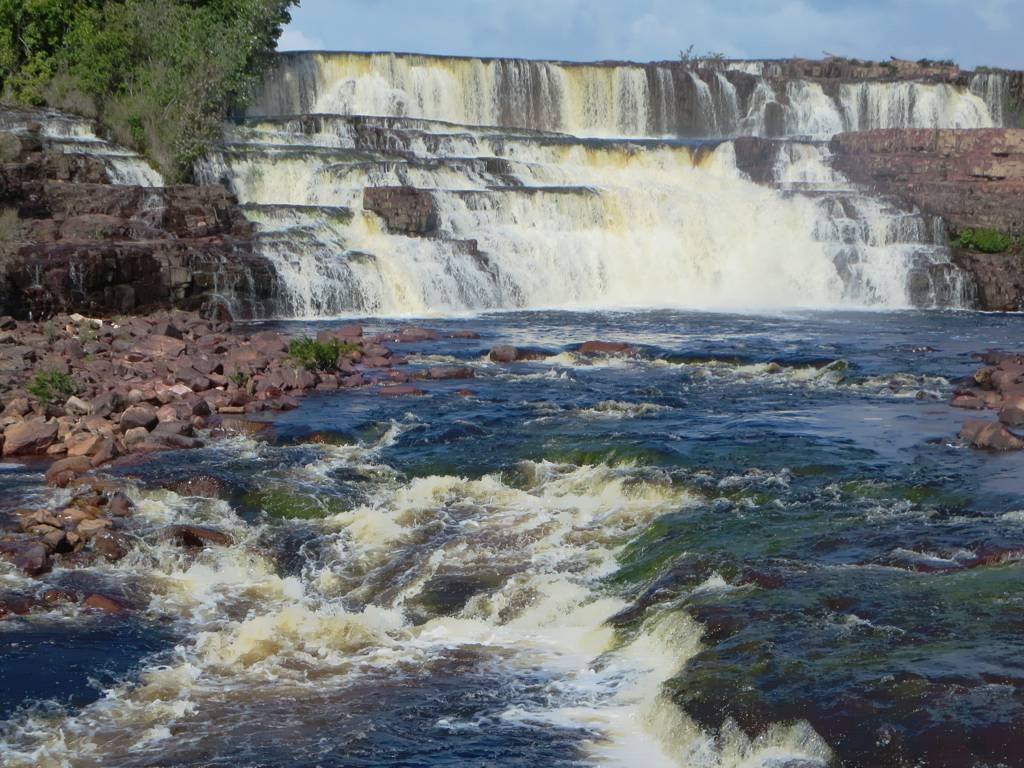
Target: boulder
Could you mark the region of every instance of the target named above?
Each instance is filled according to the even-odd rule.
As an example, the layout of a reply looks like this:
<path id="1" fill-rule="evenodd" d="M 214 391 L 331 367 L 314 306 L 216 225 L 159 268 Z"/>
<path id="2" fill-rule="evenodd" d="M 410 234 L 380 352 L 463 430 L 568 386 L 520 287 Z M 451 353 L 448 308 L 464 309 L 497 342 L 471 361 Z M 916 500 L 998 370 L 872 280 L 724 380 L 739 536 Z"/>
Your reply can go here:
<path id="1" fill-rule="evenodd" d="M 960 437 L 970 443 L 973 447 L 985 450 L 998 451 L 1012 451 L 1024 449 L 1024 441 L 1016 436 L 999 423 L 979 420 L 973 420 L 965 423 L 960 433 Z"/>
<path id="2" fill-rule="evenodd" d="M 97 532 L 92 540 L 92 549 L 110 562 L 116 562 L 124 558 L 130 550 L 130 540 L 123 534 L 108 529 L 104 529 Z"/>
<path id="3" fill-rule="evenodd" d="M 87 456 L 81 455 L 63 459 L 54 463 L 46 472 L 46 480 L 49 485 L 57 487 L 66 487 L 79 476 L 92 469 L 91 459 Z"/>
<path id="4" fill-rule="evenodd" d="M 0 557 L 6 560 L 29 576 L 37 577 L 50 571 L 52 567 L 49 551 L 45 545 L 37 540 L 25 538 L 7 539 L 0 540 Z"/>
<path id="5" fill-rule="evenodd" d="M 141 404 L 129 408 L 123 412 L 120 422 L 122 428 L 126 433 L 139 427 L 149 430 L 153 429 L 159 421 L 155 410 L 151 406 Z"/>
<path id="6" fill-rule="evenodd" d="M 233 544 L 233 539 L 229 534 L 214 528 L 209 527 L 183 524 L 170 526 L 161 533 L 162 538 L 168 539 L 179 546 L 190 548 L 202 548 L 208 546 L 229 546 Z"/>
<path id="7" fill-rule="evenodd" d="M 114 598 L 97 594 L 90 594 L 83 602 L 83 606 L 88 609 L 113 615 L 123 615 L 129 611 L 129 607 L 119 600 Z"/>
<path id="8" fill-rule="evenodd" d="M 165 335 L 152 335 L 138 341 L 133 348 L 136 352 L 151 358 L 176 358 L 186 351 L 186 344 L 182 341 Z"/>
<path id="9" fill-rule="evenodd" d="M 600 341 L 586 341 L 579 349 L 579 353 L 585 356 L 614 355 L 630 355 L 635 354 L 635 348 L 625 343 Z"/>
<path id="10" fill-rule="evenodd" d="M 379 389 L 379 395 L 387 397 L 420 396 L 426 395 L 424 391 L 415 387 L 409 386 L 390 386 Z"/>
<path id="11" fill-rule="evenodd" d="M 47 421 L 41 418 L 37 418 L 10 425 L 4 432 L 3 456 L 12 456 L 42 455 L 55 441 L 58 434 L 59 426 L 56 421 Z"/>
<path id="12" fill-rule="evenodd" d="M 475 377 L 475 373 L 474 369 L 468 366 L 446 366 L 444 367 L 433 367 L 427 370 L 427 374 L 430 379 L 439 380 L 470 379 Z"/>
<path id="13" fill-rule="evenodd" d="M 68 457 L 90 456 L 94 455 L 97 451 L 104 440 L 101 435 L 89 432 L 81 432 L 69 436 L 65 441 Z"/>

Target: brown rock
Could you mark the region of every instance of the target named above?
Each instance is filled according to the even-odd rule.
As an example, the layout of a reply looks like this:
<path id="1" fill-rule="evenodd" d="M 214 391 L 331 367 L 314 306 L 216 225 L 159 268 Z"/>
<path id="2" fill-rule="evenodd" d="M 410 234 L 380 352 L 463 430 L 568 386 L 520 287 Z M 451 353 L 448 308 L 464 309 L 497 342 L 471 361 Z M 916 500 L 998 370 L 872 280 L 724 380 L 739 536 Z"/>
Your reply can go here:
<path id="1" fill-rule="evenodd" d="M 609 355 L 630 355 L 635 353 L 635 349 L 628 344 L 616 342 L 594 341 L 588 341 L 580 346 L 579 353 L 586 356 Z"/>
<path id="2" fill-rule="evenodd" d="M 90 463 L 95 468 L 111 461 L 121 455 L 116 442 L 113 438 L 104 438 L 100 444 L 91 459 Z"/>
<path id="3" fill-rule="evenodd" d="M 130 541 L 124 534 L 105 529 L 97 531 L 92 540 L 92 548 L 109 562 L 116 562 L 124 558 L 130 550 Z"/>
<path id="4" fill-rule="evenodd" d="M 129 408 L 123 412 L 120 422 L 121 427 L 126 433 L 130 430 L 137 428 L 143 428 L 148 431 L 154 428 L 158 422 L 158 418 L 155 410 L 151 406 L 141 404 Z"/>
<path id="5" fill-rule="evenodd" d="M 1000 451 L 1012 451 L 1024 449 L 1024 441 L 1014 435 L 1002 425 L 996 422 L 973 420 L 965 423 L 960 433 L 961 438 L 971 443 L 974 447 L 985 450 Z"/>
<path id="6" fill-rule="evenodd" d="M 88 456 L 81 455 L 63 459 L 54 463 L 46 472 L 46 480 L 49 485 L 57 487 L 65 487 L 72 481 L 82 474 L 92 469 L 91 461 Z"/>
<path id="7" fill-rule="evenodd" d="M 129 517 L 133 515 L 135 507 L 134 504 L 124 491 L 118 490 L 113 493 L 108 501 L 106 508 L 106 514 L 117 517 Z"/>
<path id="8" fill-rule="evenodd" d="M 416 396 L 422 396 L 426 394 L 423 390 L 409 386 L 392 386 L 388 387 L 384 387 L 379 390 L 379 395 L 389 397 Z"/>
<path id="9" fill-rule="evenodd" d="M 136 427 L 125 432 L 124 441 L 125 445 L 129 451 L 135 450 L 140 445 L 148 439 L 149 435 L 149 431 L 143 427 Z"/>
<path id="10" fill-rule="evenodd" d="M 468 379 L 476 377 L 474 369 L 468 366 L 447 366 L 445 367 L 431 367 L 427 372 L 430 379 L 439 380 Z"/>
<path id="11" fill-rule="evenodd" d="M 119 600 L 114 598 L 93 593 L 89 595 L 83 602 L 83 606 L 88 609 L 106 613 L 112 615 L 123 615 L 129 611 L 129 607 Z"/>
<path id="12" fill-rule="evenodd" d="M 954 397 L 950 404 L 952 407 L 973 410 L 984 410 L 986 406 L 984 402 L 974 395 L 963 393 L 957 393 Z"/>
<path id="13" fill-rule="evenodd" d="M 100 435 L 87 432 L 82 432 L 68 437 L 65 441 L 68 457 L 90 456 L 96 453 L 104 439 Z"/>
<path id="14" fill-rule="evenodd" d="M 39 455 L 44 453 L 56 440 L 58 432 L 58 424 L 54 421 L 48 422 L 43 419 L 39 418 L 25 421 L 9 426 L 4 432 L 3 456 L 12 456 Z"/>
<path id="15" fill-rule="evenodd" d="M 1024 426 L 1024 397 L 1016 397 L 1011 400 L 1007 400 L 1004 404 L 999 413 L 999 419 L 1005 425 L 1013 427 L 1020 427 Z"/>
<path id="16" fill-rule="evenodd" d="M 186 344 L 182 341 L 165 335 L 153 335 L 142 339 L 135 344 L 134 351 L 151 358 L 176 358 L 186 351 Z"/>
<path id="17" fill-rule="evenodd" d="M 225 498 L 228 494 L 227 489 L 221 481 L 211 476 L 202 475 L 188 479 L 167 484 L 164 487 L 182 496 L 191 497 L 200 497 L 214 499 Z"/>
<path id="18" fill-rule="evenodd" d="M 229 534 L 214 528 L 191 525 L 175 525 L 167 528 L 162 532 L 161 536 L 172 541 L 179 546 L 190 548 L 200 548 L 208 546 L 229 546 L 233 544 L 233 539 Z"/>
<path id="19" fill-rule="evenodd" d="M 8 539 L 0 541 L 0 556 L 30 576 L 36 577 L 50 571 L 52 567 L 49 551 L 46 546 L 37 540 L 27 539 Z"/>

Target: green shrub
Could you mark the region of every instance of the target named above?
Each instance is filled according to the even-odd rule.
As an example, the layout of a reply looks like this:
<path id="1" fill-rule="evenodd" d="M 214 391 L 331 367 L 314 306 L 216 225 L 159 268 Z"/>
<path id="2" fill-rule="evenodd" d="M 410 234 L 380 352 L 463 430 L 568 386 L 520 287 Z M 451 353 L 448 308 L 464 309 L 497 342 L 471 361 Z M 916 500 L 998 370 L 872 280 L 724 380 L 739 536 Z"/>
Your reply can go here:
<path id="1" fill-rule="evenodd" d="M 27 388 L 28 392 L 43 404 L 51 404 L 63 402 L 76 393 L 78 389 L 74 381 L 68 374 L 57 371 L 46 371 L 37 374 Z"/>
<path id="2" fill-rule="evenodd" d="M 955 242 L 961 247 L 986 253 L 1003 253 L 1010 250 L 1014 245 L 1014 237 L 991 229 L 963 229 Z"/>
<path id="3" fill-rule="evenodd" d="M 310 338 L 302 338 L 291 341 L 289 345 L 289 353 L 292 359 L 309 370 L 320 371 L 329 371 L 337 369 L 340 357 L 351 353 L 357 350 L 359 346 L 349 343 L 344 343 L 337 340 L 331 340 L 323 342 Z"/>

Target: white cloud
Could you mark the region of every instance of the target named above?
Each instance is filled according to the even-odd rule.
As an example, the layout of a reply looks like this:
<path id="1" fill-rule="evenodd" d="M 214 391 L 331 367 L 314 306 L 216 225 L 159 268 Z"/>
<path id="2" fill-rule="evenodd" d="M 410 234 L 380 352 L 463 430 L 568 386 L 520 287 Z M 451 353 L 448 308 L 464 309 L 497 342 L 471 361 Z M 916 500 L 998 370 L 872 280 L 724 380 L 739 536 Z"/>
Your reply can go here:
<path id="1" fill-rule="evenodd" d="M 326 47 L 321 39 L 307 35 L 302 31 L 291 26 L 283 30 L 278 42 L 278 51 L 322 50 Z"/>

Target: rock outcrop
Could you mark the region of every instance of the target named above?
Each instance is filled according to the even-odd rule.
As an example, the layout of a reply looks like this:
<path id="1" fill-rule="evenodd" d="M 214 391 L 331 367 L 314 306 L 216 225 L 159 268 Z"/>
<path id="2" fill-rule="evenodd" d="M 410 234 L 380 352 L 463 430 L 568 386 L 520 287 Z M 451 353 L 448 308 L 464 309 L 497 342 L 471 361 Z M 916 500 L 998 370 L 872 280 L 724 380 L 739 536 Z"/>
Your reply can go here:
<path id="1" fill-rule="evenodd" d="M 1015 311 L 1024 308 L 1024 258 L 1014 246 L 1001 253 L 988 253 L 956 245 L 957 235 L 969 229 L 991 230 L 1015 237 L 1024 236 L 1024 129 L 987 129 L 970 131 L 950 130 L 886 130 L 841 134 L 833 138 L 831 145 L 835 167 L 854 182 L 868 186 L 879 193 L 902 198 L 926 212 L 943 217 L 954 241 L 954 261 L 974 277 L 978 295 L 978 308 L 999 311 Z M 750 151 L 752 167 L 756 167 L 756 153 Z"/>
<path id="2" fill-rule="evenodd" d="M 97 157 L 54 148 L 35 130 L 0 133 L 0 310 L 18 318 L 45 318 L 59 311 L 76 311 L 88 314 L 119 314 L 172 306 L 194 309 L 223 307 L 235 315 L 250 316 L 268 313 L 275 285 L 275 270 L 266 260 L 253 254 L 252 230 L 235 201 L 223 187 L 182 185 L 169 187 L 126 186 L 111 183 L 109 167 Z"/>

